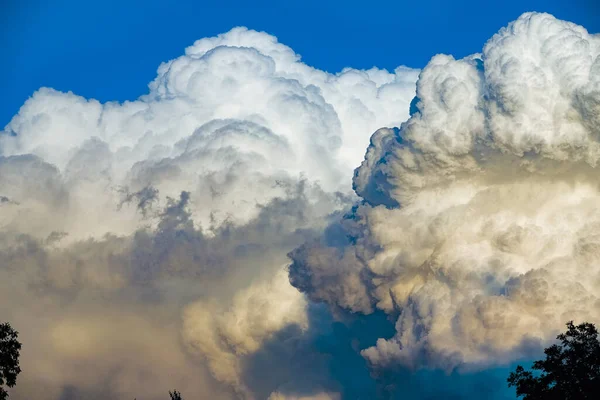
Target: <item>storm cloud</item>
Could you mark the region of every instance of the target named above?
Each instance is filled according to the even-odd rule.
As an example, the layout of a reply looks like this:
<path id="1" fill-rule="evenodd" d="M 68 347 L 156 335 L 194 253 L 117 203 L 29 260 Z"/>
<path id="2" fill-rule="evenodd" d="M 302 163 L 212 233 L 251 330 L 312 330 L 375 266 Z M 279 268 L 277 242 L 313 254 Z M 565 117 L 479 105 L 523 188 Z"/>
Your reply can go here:
<path id="1" fill-rule="evenodd" d="M 458 368 L 491 367 L 527 357 L 554 338 L 568 319 L 600 321 L 599 183 L 596 169 L 600 156 L 600 38 L 575 25 L 545 14 L 527 13 L 498 32 L 485 45 L 482 53 L 458 60 L 446 55 L 436 55 L 419 74 L 416 96 L 411 105 L 411 117 L 397 129 L 380 129 L 373 135 L 364 161 L 354 174 L 354 188 L 363 201 L 335 225 L 337 242 L 328 236 L 298 248 L 291 255 L 294 261 L 290 269 L 291 283 L 314 300 L 366 315 L 381 310 L 395 320 L 395 334 L 392 338 L 380 338 L 375 345 L 361 351 L 374 370 L 396 367 L 454 370 Z"/>

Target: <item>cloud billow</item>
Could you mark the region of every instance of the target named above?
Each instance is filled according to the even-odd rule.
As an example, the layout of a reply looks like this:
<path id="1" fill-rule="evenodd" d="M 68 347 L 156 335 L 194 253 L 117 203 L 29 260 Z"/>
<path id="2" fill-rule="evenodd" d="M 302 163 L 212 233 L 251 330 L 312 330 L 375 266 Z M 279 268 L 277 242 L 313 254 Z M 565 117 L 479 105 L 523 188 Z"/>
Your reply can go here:
<path id="1" fill-rule="evenodd" d="M 600 155 L 600 39 L 580 27 L 545 14 L 527 13 L 492 37 L 480 53 L 460 60 L 437 54 L 422 71 L 399 66 L 395 71 L 346 69 L 335 75 L 310 67 L 272 35 L 241 28 L 193 43 L 183 55 L 160 66 L 147 94 L 134 101 L 104 103 L 47 88 L 35 92 L 0 134 L 0 314 L 20 330 L 23 340 L 23 371 L 12 397 L 47 399 L 159 399 L 175 387 L 190 398 L 230 399 L 461 398 L 475 390 L 497 400 L 505 397 L 503 367 L 536 352 L 570 319 L 600 322 L 597 279 L 600 243 L 599 196 L 596 169 Z"/>
<path id="2" fill-rule="evenodd" d="M 345 237 L 345 244 L 332 245 L 329 237 L 305 244 L 291 253 L 290 281 L 313 300 L 366 315 L 381 310 L 395 320 L 396 334 L 391 338 L 382 338 L 361 353 L 375 371 L 398 367 L 451 369 L 493 366 L 528 356 L 550 341 L 568 320 L 600 322 L 599 274 L 600 248 L 600 197 L 596 167 L 600 158 L 600 38 L 573 24 L 558 20 L 547 14 L 527 13 L 490 38 L 481 53 L 459 60 L 447 55 L 436 55 L 420 73 L 410 118 L 397 129 L 381 129 L 374 134 L 364 160 L 354 174 L 354 188 L 363 201 L 344 218 L 336 235 Z"/>
<path id="3" fill-rule="evenodd" d="M 46 399 L 161 398 L 174 387 L 195 399 L 340 397 L 327 372 L 318 380 L 282 373 L 259 384 L 251 367 L 307 356 L 302 363 L 315 362 L 315 370 L 326 371 L 327 360 L 312 349 L 315 332 L 306 297 L 289 284 L 286 268 L 288 251 L 314 238 L 354 200 L 348 177 L 363 155 L 369 133 L 381 126 L 394 126 L 407 118 L 418 70 L 402 67 L 394 71 L 348 69 L 333 75 L 301 63 L 299 56 L 271 35 L 237 27 L 226 34 L 197 41 L 180 57 L 161 64 L 147 94 L 134 101 L 104 103 L 44 87 L 33 94 L 0 134 L 0 314 L 20 330 L 24 345 L 21 377 L 11 397 Z"/>

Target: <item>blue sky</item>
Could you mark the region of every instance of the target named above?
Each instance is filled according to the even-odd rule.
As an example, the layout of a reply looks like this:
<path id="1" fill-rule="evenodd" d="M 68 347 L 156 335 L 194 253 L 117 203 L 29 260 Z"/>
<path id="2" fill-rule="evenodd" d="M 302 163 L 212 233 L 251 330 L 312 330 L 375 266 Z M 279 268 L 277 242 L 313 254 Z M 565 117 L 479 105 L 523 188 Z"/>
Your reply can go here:
<path id="1" fill-rule="evenodd" d="M 390 69 L 401 64 L 421 68 L 435 53 L 449 53 L 461 57 L 480 50 L 484 42 L 500 28 L 526 11 L 545 11 L 584 26 L 592 32 L 600 32 L 600 8 L 594 0 L 513 0 L 490 2 L 475 0 L 365 1 L 231 1 L 106 0 L 102 1 L 58 0 L 51 2 L 35 0 L 1 0 L 0 13 L 0 45 L 3 54 L 0 66 L 0 126 L 4 126 L 32 93 L 42 85 L 105 101 L 133 99 L 146 92 L 146 85 L 154 76 L 159 63 L 182 54 L 184 48 L 197 39 L 218 34 L 240 25 L 274 34 L 282 42 L 292 47 L 310 65 L 333 72 L 347 66 L 362 68 L 377 66 Z"/>

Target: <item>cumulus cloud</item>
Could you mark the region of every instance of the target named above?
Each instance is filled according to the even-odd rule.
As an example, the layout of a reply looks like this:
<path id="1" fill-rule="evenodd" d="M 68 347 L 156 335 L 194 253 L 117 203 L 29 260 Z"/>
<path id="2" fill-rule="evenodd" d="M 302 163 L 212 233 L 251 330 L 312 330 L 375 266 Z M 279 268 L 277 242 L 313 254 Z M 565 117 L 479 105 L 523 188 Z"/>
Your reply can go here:
<path id="1" fill-rule="evenodd" d="M 147 94 L 132 102 L 103 103 L 43 87 L 32 96 L 0 134 L 0 315 L 20 330 L 24 344 L 22 373 L 14 398 L 66 399 L 161 398 L 174 387 L 197 398 L 295 399 L 388 398 L 397 393 L 409 398 L 463 395 L 476 387 L 463 385 L 460 376 L 498 377 L 496 372 L 468 375 L 480 366 L 510 362 L 534 353 L 571 319 L 599 322 L 600 195 L 596 174 L 600 153 L 600 38 L 580 27 L 545 14 L 527 13 L 496 34 L 479 53 L 460 60 L 437 54 L 421 72 L 401 66 L 394 71 L 346 69 L 334 75 L 305 65 L 294 51 L 267 34 L 241 28 L 193 43 L 182 56 L 161 65 Z M 408 374 L 406 368 L 436 367 L 434 375 Z M 441 385 L 422 389 L 432 375 Z M 443 375 L 459 366 L 464 375 Z"/>
<path id="2" fill-rule="evenodd" d="M 311 349 L 314 332 L 306 297 L 290 285 L 286 275 L 287 253 L 304 242 L 315 239 L 337 214 L 353 202 L 349 177 L 362 158 L 369 133 L 382 126 L 394 126 L 406 119 L 419 71 L 400 66 L 396 71 L 347 69 L 332 75 L 301 63 L 300 56 L 268 34 L 237 28 L 217 37 L 201 39 L 186 49 L 185 54 L 160 66 L 147 94 L 134 101 L 104 103 L 47 88 L 35 92 L 0 134 L 0 315 L 19 329 L 24 343 L 21 377 L 12 397 L 55 399 L 160 398 L 173 387 L 196 398 L 339 398 L 336 386 L 315 375 L 325 360 Z M 317 360 L 307 378 L 297 377 L 280 363 L 294 359 L 300 366 L 303 356 Z M 277 372 L 259 385 L 251 365 L 268 365 Z"/>
<path id="3" fill-rule="evenodd" d="M 242 367 L 240 356 L 255 352 L 261 347 L 263 341 L 267 340 L 276 333 L 290 325 L 296 325 L 303 330 L 307 329 L 308 321 L 304 297 L 288 284 L 286 271 L 282 268 L 271 281 L 254 285 L 235 294 L 231 306 L 224 310 L 221 304 L 201 301 L 188 305 L 184 312 L 183 336 L 193 351 L 205 355 L 217 379 L 229 383 L 243 394 L 248 391 L 240 380 Z"/>
<path id="4" fill-rule="evenodd" d="M 381 339 L 362 353 L 376 371 L 396 366 L 453 369 L 457 367 L 497 364 L 527 356 L 554 337 L 569 319 L 600 322 L 600 218 L 600 196 L 597 173 L 600 156 L 600 38 L 572 23 L 561 21 L 547 14 L 527 13 L 492 37 L 479 54 L 458 60 L 446 55 L 435 55 L 419 75 L 416 97 L 411 104 L 411 117 L 396 129 L 380 129 L 373 135 L 364 160 L 354 175 L 354 188 L 363 201 L 329 229 L 332 233 L 291 252 L 290 282 L 314 300 L 365 315 L 380 309 L 395 320 L 395 336 Z"/>

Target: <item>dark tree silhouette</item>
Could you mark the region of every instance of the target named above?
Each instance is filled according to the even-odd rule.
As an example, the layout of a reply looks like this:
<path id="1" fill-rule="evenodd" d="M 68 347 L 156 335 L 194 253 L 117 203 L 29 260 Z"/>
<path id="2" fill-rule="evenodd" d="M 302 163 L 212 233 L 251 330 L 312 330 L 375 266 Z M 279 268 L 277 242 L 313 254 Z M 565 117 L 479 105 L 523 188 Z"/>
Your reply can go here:
<path id="1" fill-rule="evenodd" d="M 516 388 L 517 397 L 523 396 L 523 400 L 547 400 L 596 399 L 600 398 L 600 343 L 598 339 L 598 331 L 592 323 L 585 323 L 575 326 L 572 321 L 567 324 L 567 332 L 556 336 L 560 342 L 545 349 L 546 359 L 533 362 L 532 368 L 534 372 L 526 371 L 522 366 L 518 366 L 515 371 L 511 373 L 508 379 L 508 386 Z"/>
<path id="2" fill-rule="evenodd" d="M 173 400 L 183 400 L 182 396 L 181 398 L 181 393 L 176 390 L 175 390 L 172 392 L 169 391 L 170 399 Z"/>
<path id="3" fill-rule="evenodd" d="M 4 386 L 13 387 L 16 383 L 17 376 L 21 371 L 19 364 L 19 360 L 21 344 L 18 340 L 18 332 L 13 329 L 9 323 L 2 323 L 0 326 L 0 400 L 6 400 L 8 397 L 8 393 L 4 388 Z"/>

